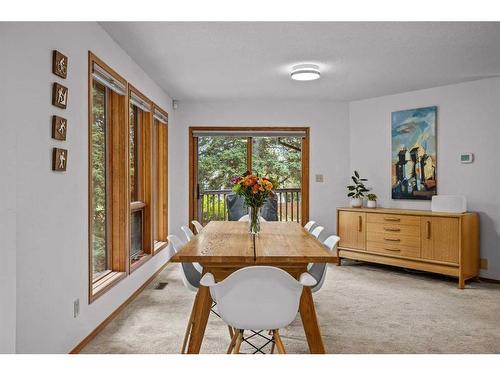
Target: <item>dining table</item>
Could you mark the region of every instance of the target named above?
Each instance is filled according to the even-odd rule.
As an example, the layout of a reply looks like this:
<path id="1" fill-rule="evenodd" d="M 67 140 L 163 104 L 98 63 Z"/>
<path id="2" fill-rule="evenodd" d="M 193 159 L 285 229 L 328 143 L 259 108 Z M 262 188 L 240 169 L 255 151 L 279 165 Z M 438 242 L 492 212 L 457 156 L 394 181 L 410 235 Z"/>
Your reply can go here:
<path id="1" fill-rule="evenodd" d="M 203 273 L 211 272 L 218 283 L 236 270 L 250 266 L 264 265 L 281 268 L 297 279 L 303 272 L 307 272 L 308 263 L 337 263 L 337 257 L 297 222 L 261 222 L 261 231 L 257 234 L 250 234 L 248 222 L 230 221 L 211 221 L 179 251 L 172 257 L 171 262 L 197 262 L 203 267 Z M 212 304 L 209 288 L 200 285 L 195 298 L 191 314 L 193 318 L 189 333 L 187 353 L 199 353 L 203 339 Z M 304 287 L 300 298 L 299 311 L 310 353 L 320 354 L 325 352 L 310 286 Z"/>

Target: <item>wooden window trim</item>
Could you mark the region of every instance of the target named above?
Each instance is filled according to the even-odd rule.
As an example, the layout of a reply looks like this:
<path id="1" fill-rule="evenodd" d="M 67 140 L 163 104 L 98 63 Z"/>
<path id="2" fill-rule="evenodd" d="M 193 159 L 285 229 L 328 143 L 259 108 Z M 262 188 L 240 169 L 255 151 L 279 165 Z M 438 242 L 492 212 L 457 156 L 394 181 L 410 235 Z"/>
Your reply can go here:
<path id="1" fill-rule="evenodd" d="M 137 140 L 136 157 L 137 163 L 135 167 L 138 178 L 137 195 L 138 201 L 129 203 L 129 217 L 133 211 L 142 210 L 143 225 L 142 236 L 142 252 L 143 254 L 139 260 L 133 261 L 128 253 L 129 273 L 133 272 L 148 261 L 154 253 L 153 232 L 152 228 L 154 218 L 152 204 L 152 187 L 154 183 L 152 171 L 152 161 L 153 153 L 152 149 L 153 105 L 152 101 L 130 83 L 128 85 L 128 105 L 129 109 L 131 105 L 131 97 L 133 93 L 146 103 L 149 108 L 150 112 L 146 112 L 138 108 L 137 113 L 139 126 L 136 134 Z M 130 170 L 128 169 L 128 177 L 130 178 Z"/>
<path id="2" fill-rule="evenodd" d="M 191 126 L 188 131 L 189 141 L 188 149 L 189 171 L 189 195 L 188 216 L 191 229 L 194 229 L 191 220 L 198 220 L 196 202 L 197 196 L 197 177 L 194 172 L 197 170 L 197 146 L 198 138 L 194 137 L 193 133 L 199 131 L 281 131 L 285 132 L 290 131 L 301 131 L 305 133 L 302 143 L 302 151 L 301 164 L 302 174 L 301 199 L 302 203 L 301 214 L 301 224 L 304 225 L 309 221 L 309 177 L 310 127 L 278 126 Z M 247 166 L 251 167 L 251 146 L 247 139 Z"/>
<path id="3" fill-rule="evenodd" d="M 107 105 L 107 127 L 109 143 L 107 144 L 108 160 L 107 176 L 109 187 L 107 193 L 108 209 L 108 251 L 110 271 L 93 280 L 92 218 L 92 204 L 93 198 L 92 193 L 93 189 L 92 180 L 92 155 L 93 89 L 93 63 L 97 64 L 115 79 L 127 87 L 127 82 L 103 61 L 89 51 L 88 56 L 88 242 L 88 263 L 89 303 L 91 303 L 124 278 L 128 271 L 128 265 L 124 256 L 128 251 L 128 243 L 126 239 L 128 234 L 128 224 L 129 220 L 124 212 L 126 205 L 124 199 L 128 190 L 125 185 L 129 182 L 123 172 L 126 171 L 125 166 L 128 161 L 127 155 L 123 155 L 124 146 L 123 141 L 125 136 L 124 129 L 128 135 L 128 128 L 124 128 L 128 114 L 127 102 L 126 98 L 115 93 L 110 93 Z M 127 224 L 123 229 L 123 221 Z"/>
<path id="4" fill-rule="evenodd" d="M 153 138 L 153 168 L 155 165 L 158 169 L 154 171 L 155 180 L 153 186 L 153 200 L 157 197 L 159 202 L 153 201 L 154 217 L 157 224 L 158 240 L 156 243 L 153 232 L 154 254 L 156 254 L 167 246 L 168 226 L 168 194 L 169 188 L 168 167 L 168 113 L 158 106 L 157 104 L 153 103 L 153 114 L 157 111 L 163 115 L 167 120 L 166 124 L 158 119 L 153 118 L 153 127 L 159 126 L 164 128 L 153 129 L 153 137 L 159 137 L 158 130 L 164 132 L 163 136 L 158 139 Z M 158 149 L 164 149 L 162 155 L 164 163 L 158 164 Z M 161 174 L 164 179 L 162 185 L 160 178 Z M 157 189 L 162 190 L 158 194 Z"/>

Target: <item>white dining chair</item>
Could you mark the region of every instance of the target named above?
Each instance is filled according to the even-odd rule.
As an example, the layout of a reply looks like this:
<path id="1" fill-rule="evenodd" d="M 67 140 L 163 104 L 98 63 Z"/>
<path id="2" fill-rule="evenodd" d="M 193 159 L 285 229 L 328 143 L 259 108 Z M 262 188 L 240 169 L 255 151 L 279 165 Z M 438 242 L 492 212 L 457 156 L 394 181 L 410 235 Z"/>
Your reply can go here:
<path id="1" fill-rule="evenodd" d="M 310 221 L 304 225 L 304 228 L 309 232 L 311 232 L 312 229 L 316 223 L 315 221 Z"/>
<path id="2" fill-rule="evenodd" d="M 189 291 L 197 292 L 202 275 L 202 267 L 197 263 L 191 263 L 187 262 L 185 263 L 179 263 L 182 282 Z M 171 245 L 175 253 L 176 253 L 185 245 L 178 236 L 174 235 L 168 235 L 167 239 Z M 192 324 L 193 324 L 193 309 L 192 310 L 188 322 L 181 350 L 181 354 L 185 353 L 186 348 Z M 214 308 L 215 303 L 212 306 L 211 310 L 214 314 L 218 315 Z M 230 335 L 232 338 L 233 333 L 231 328 L 230 331 Z M 215 302 L 214 297 L 212 297 L 214 301 Z"/>
<path id="3" fill-rule="evenodd" d="M 196 220 L 192 220 L 192 222 L 191 222 L 194 226 L 197 234 L 198 234 L 202 231 L 204 227 L 203 226 L 200 222 Z"/>
<path id="4" fill-rule="evenodd" d="M 309 264 L 307 269 L 309 274 L 313 276 L 317 282 L 311 289 L 312 293 L 319 291 L 322 287 L 326 278 L 327 268 L 328 268 L 326 263 L 313 263 Z M 328 249 L 330 252 L 334 252 L 337 245 L 341 238 L 335 235 L 330 235 L 323 243 Z"/>
<path id="5" fill-rule="evenodd" d="M 202 278 L 199 284 L 209 287 L 217 301 L 218 311 L 225 323 L 234 328 L 235 332 L 226 353 L 239 353 L 241 344 L 244 339 L 244 330 L 268 330 L 272 331 L 273 342 L 272 353 L 275 345 L 279 353 L 286 354 L 286 352 L 278 330 L 291 324 L 296 317 L 303 288 L 316 284 L 316 280 L 307 272 L 301 274 L 298 281 L 282 269 L 268 266 L 252 266 L 237 270 L 217 284 L 212 273 L 206 273 Z"/>
<path id="6" fill-rule="evenodd" d="M 315 238 L 319 239 L 319 237 L 324 229 L 324 227 L 322 226 L 317 226 L 311 233 Z"/>
<path id="7" fill-rule="evenodd" d="M 250 219 L 248 214 L 241 216 L 240 219 L 237 221 L 244 221 L 248 222 Z M 266 220 L 261 216 L 260 215 L 260 219 L 262 222 L 266 222 Z"/>
<path id="8" fill-rule="evenodd" d="M 180 227 L 186 236 L 187 240 L 189 241 L 194 238 L 195 235 L 194 234 L 191 229 L 187 226 L 184 225 Z"/>

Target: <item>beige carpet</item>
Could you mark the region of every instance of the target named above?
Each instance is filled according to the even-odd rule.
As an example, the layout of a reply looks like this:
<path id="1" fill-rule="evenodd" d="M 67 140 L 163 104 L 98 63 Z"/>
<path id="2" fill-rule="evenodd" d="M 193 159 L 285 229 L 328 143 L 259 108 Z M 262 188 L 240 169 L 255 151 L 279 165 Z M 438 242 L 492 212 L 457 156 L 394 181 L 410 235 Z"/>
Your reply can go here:
<path id="1" fill-rule="evenodd" d="M 346 261 L 342 267 L 330 266 L 324 288 L 314 295 L 317 311 L 327 353 L 500 353 L 500 286 L 482 282 L 469 283 L 465 290 L 459 290 L 454 279 L 386 267 Z M 132 303 L 93 340 L 84 348 L 83 353 L 178 353 L 195 293 L 187 291 L 180 280 L 177 264 L 170 264 Z M 209 320 L 202 348 L 202 353 L 224 353 L 229 342 L 227 328 L 220 319 L 212 315 Z M 308 349 L 300 319 L 298 317 L 289 328 L 281 332 L 288 353 L 307 353 Z M 155 290 L 154 286 L 159 281 L 169 283 L 164 290 Z M 250 346 L 242 346 L 242 351 L 251 352 Z"/>

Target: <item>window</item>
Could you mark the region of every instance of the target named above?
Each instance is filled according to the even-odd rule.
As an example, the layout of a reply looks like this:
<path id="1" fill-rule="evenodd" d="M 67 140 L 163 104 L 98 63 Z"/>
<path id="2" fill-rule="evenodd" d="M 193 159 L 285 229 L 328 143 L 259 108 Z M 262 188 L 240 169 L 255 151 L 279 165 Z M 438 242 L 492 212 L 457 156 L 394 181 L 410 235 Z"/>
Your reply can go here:
<path id="1" fill-rule="evenodd" d="M 128 243 L 123 233 L 123 222 L 126 218 L 123 214 L 123 208 L 127 198 L 126 179 L 120 172 L 120 162 L 126 159 L 127 147 L 123 147 L 127 138 L 125 117 L 126 113 L 126 81 L 89 51 L 89 302 L 94 300 L 126 275 L 127 267 L 123 254 Z"/>
<path id="2" fill-rule="evenodd" d="M 129 261 L 132 272 L 153 254 L 154 248 L 152 234 L 153 219 L 152 198 L 153 175 L 152 170 L 153 158 L 152 147 L 153 140 L 152 123 L 152 102 L 136 89 L 129 84 L 129 179 L 130 201 L 130 244 Z"/>
<path id="3" fill-rule="evenodd" d="M 94 300 L 153 256 L 166 245 L 167 227 L 167 193 L 168 189 L 167 164 L 167 132 L 168 114 L 155 105 L 146 97 L 102 61 L 89 51 L 89 233 L 89 303 Z"/>
<path id="4" fill-rule="evenodd" d="M 309 127 L 243 127 L 208 126 L 206 127 L 189 127 L 189 220 L 195 219 L 205 224 L 212 220 L 228 220 L 230 212 L 226 206 L 227 196 L 232 194 L 230 180 L 232 176 L 248 172 L 262 176 L 271 176 L 279 182 L 275 194 L 276 209 L 268 212 L 267 220 L 286 221 L 294 221 L 304 224 L 308 221 L 309 171 Z"/>
<path id="5" fill-rule="evenodd" d="M 107 190 L 107 123 L 106 118 L 107 114 L 106 107 L 106 87 L 97 82 L 93 82 L 92 89 L 92 127 L 91 131 L 92 137 L 92 210 L 90 218 L 91 219 L 92 265 L 92 276 L 93 280 L 97 280 L 107 272 L 110 268 L 108 252 L 107 233 L 107 220 L 108 206 L 106 190 Z"/>
<path id="6" fill-rule="evenodd" d="M 153 189 L 153 208 L 154 216 L 153 229 L 154 251 L 157 252 L 165 247 L 167 243 L 168 227 L 168 134 L 168 114 L 154 104 L 153 119 L 153 179 L 155 182 Z"/>

